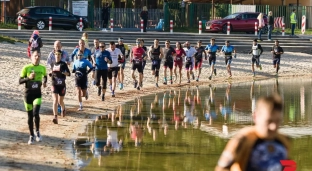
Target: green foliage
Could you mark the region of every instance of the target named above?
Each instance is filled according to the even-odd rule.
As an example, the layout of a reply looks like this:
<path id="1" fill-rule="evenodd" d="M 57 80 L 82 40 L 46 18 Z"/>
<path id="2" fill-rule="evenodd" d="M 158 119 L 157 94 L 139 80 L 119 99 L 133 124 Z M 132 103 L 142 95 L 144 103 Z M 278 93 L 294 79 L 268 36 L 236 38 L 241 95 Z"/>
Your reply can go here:
<path id="1" fill-rule="evenodd" d="M 17 24 L 10 24 L 0 23 L 0 28 L 5 29 L 17 29 L 18 28 Z"/>
<path id="2" fill-rule="evenodd" d="M 13 44 L 15 44 L 17 42 L 23 43 L 27 43 L 27 41 L 22 41 L 11 37 L 5 36 L 0 36 L 0 42 L 7 42 Z"/>

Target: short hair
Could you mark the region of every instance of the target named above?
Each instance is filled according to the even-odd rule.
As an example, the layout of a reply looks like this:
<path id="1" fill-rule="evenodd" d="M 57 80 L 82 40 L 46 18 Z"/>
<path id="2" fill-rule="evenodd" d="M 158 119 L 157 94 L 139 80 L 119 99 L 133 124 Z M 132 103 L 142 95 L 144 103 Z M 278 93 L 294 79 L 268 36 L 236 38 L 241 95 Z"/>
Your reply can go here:
<path id="1" fill-rule="evenodd" d="M 124 38 L 120 37 L 119 36 L 118 41 L 123 41 L 123 39 Z"/>
<path id="2" fill-rule="evenodd" d="M 155 39 L 153 40 L 159 41 L 159 39 Z"/>
<path id="3" fill-rule="evenodd" d="M 258 40 L 259 39 L 254 39 L 253 42 L 257 42 Z"/>
<path id="4" fill-rule="evenodd" d="M 112 41 L 108 44 L 113 45 L 115 45 L 115 43 L 116 42 Z"/>
<path id="5" fill-rule="evenodd" d="M 197 43 L 202 43 L 202 40 L 198 40 Z"/>
<path id="6" fill-rule="evenodd" d="M 79 39 L 79 41 L 86 42 L 82 39 Z"/>
<path id="7" fill-rule="evenodd" d="M 62 54 L 62 51 L 60 50 L 56 50 L 58 51 L 54 52 L 55 54 L 56 52 L 61 54 Z"/>
<path id="8" fill-rule="evenodd" d="M 230 41 L 228 40 L 226 40 L 225 43 L 230 43 Z"/>
<path id="9" fill-rule="evenodd" d="M 291 10 L 294 12 L 297 10 L 295 9 Z"/>
<path id="10" fill-rule="evenodd" d="M 141 40 L 144 44 L 144 39 L 140 39 L 140 42 Z"/>
<path id="11" fill-rule="evenodd" d="M 169 43 L 170 43 L 170 40 L 167 40 L 164 42 Z"/>
<path id="12" fill-rule="evenodd" d="M 279 40 L 276 40 L 274 41 L 279 43 Z"/>
<path id="13" fill-rule="evenodd" d="M 105 43 L 103 42 L 99 42 L 99 44 L 104 44 L 105 46 Z"/>
<path id="14" fill-rule="evenodd" d="M 211 40 L 215 41 L 215 38 L 211 38 Z"/>
<path id="15" fill-rule="evenodd" d="M 97 38 L 93 40 L 99 41 L 99 39 Z"/>
<path id="16" fill-rule="evenodd" d="M 270 112 L 277 111 L 282 111 L 283 109 L 283 101 L 280 95 L 276 94 L 275 94 L 268 96 L 264 97 L 260 97 L 257 102 L 256 109 L 260 107 L 259 105 L 262 104 L 266 105 L 266 107 Z M 262 105 L 261 108 L 262 107 L 263 107 Z"/>
<path id="17" fill-rule="evenodd" d="M 39 55 L 40 53 L 40 51 L 36 49 L 35 49 L 31 51 L 32 53 L 31 54 L 35 53 L 36 51 Z"/>
<path id="18" fill-rule="evenodd" d="M 140 42 L 140 38 L 138 38 L 137 37 L 136 42 Z"/>

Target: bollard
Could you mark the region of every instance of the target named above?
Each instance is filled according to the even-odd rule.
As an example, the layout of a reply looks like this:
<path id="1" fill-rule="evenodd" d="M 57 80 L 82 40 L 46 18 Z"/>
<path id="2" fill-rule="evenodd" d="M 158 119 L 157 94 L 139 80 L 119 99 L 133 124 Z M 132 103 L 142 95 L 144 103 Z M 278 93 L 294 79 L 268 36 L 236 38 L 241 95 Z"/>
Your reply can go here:
<path id="1" fill-rule="evenodd" d="M 52 17 L 49 17 L 49 31 L 52 31 Z"/>
<path id="2" fill-rule="evenodd" d="M 202 21 L 199 21 L 199 34 L 202 34 Z"/>
<path id="3" fill-rule="evenodd" d="M 283 23 L 282 26 L 282 36 L 285 36 L 285 23 Z"/>
<path id="4" fill-rule="evenodd" d="M 255 34 L 257 37 L 258 33 L 258 25 L 256 21 L 255 23 Z"/>
<path id="5" fill-rule="evenodd" d="M 141 19 L 140 23 L 141 33 L 143 33 L 143 20 Z"/>
<path id="6" fill-rule="evenodd" d="M 21 16 L 18 16 L 18 30 L 21 30 Z"/>
<path id="7" fill-rule="evenodd" d="M 82 30 L 82 18 L 80 16 L 80 20 L 79 29 L 81 33 Z"/>
<path id="8" fill-rule="evenodd" d="M 173 31 L 173 20 L 170 20 L 170 32 L 172 35 Z"/>
<path id="9" fill-rule="evenodd" d="M 112 17 L 110 21 L 110 26 L 111 32 L 113 32 L 114 22 Z"/>
<path id="10" fill-rule="evenodd" d="M 227 22 L 227 35 L 230 35 L 230 22 Z"/>
<path id="11" fill-rule="evenodd" d="M 303 36 L 305 34 L 306 24 L 306 16 L 304 15 L 303 14 L 302 19 L 301 30 Z"/>

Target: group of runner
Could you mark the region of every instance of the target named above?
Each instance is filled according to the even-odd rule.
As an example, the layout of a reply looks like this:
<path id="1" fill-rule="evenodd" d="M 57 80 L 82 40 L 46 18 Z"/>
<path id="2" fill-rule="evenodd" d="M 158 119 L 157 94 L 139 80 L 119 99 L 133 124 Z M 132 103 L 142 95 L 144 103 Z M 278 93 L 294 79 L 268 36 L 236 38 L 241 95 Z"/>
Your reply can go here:
<path id="1" fill-rule="evenodd" d="M 41 101 L 41 86 L 46 84 L 48 75 L 51 78 L 52 86 L 51 90 L 53 95 L 53 115 L 54 113 L 53 123 L 58 124 L 57 116 L 59 112 L 64 117 L 66 113 L 64 102 L 64 97 L 66 93 L 66 77 L 71 75 L 69 68 L 72 62 L 72 72 L 75 76 L 75 80 L 77 95 L 79 106 L 78 110 L 83 110 L 82 97 L 88 98 L 88 74 L 92 72 L 93 83 L 98 87 L 98 96 L 101 96 L 101 100 L 105 102 L 105 94 L 107 86 L 107 78 L 109 81 L 109 86 L 112 97 L 114 97 L 118 79 L 119 85 L 119 89 L 123 90 L 124 70 L 128 59 L 131 63 L 131 74 L 133 81 L 134 88 L 140 90 L 143 86 L 144 69 L 148 59 L 152 62 L 151 67 L 152 73 L 155 77 L 155 86 L 158 87 L 160 66 L 163 60 L 164 72 L 164 79 L 163 84 L 168 84 L 167 70 L 169 67 L 169 83 L 172 84 L 176 80 L 181 85 L 183 63 L 184 64 L 187 76 L 187 82 L 190 83 L 191 77 L 198 82 L 201 74 L 202 65 L 204 60 L 208 60 L 211 69 L 208 77 L 210 81 L 213 75 L 217 74 L 215 66 L 217 53 L 224 53 L 229 78 L 232 77 L 231 68 L 232 57 L 236 58 L 236 51 L 229 41 L 225 41 L 225 45 L 220 48 L 215 43 L 215 39 L 211 37 L 210 44 L 204 47 L 201 40 L 197 41 L 197 45 L 193 48 L 189 42 L 181 43 L 176 41 L 175 48 L 171 47 L 169 39 L 165 41 L 165 46 L 162 48 L 158 39 L 154 39 L 154 44 L 147 48 L 144 44 L 144 39 L 136 39 L 136 45 L 130 50 L 129 46 L 123 43 L 123 38 L 118 38 L 118 43 L 113 42 L 109 42 L 109 48 L 106 48 L 106 44 L 96 39 L 93 40 L 94 46 L 91 50 L 85 47 L 85 41 L 81 38 L 70 56 L 66 51 L 62 50 L 62 46 L 60 41 L 55 41 L 53 51 L 49 53 L 47 61 L 48 72 L 46 72 L 46 67 L 39 64 L 41 55 L 40 49 L 33 49 L 31 56 L 32 63 L 24 67 L 20 76 L 20 84 L 25 83 L 26 87 L 25 102 L 25 106 L 29 119 L 29 126 L 31 137 L 29 141 L 30 145 L 34 140 L 33 123 L 32 118 L 34 114 L 36 125 L 37 139 L 41 140 L 39 129 L 39 112 Z M 252 71 L 255 76 L 254 62 L 261 70 L 260 57 L 263 51 L 261 47 L 255 39 L 250 52 L 252 55 Z M 283 49 L 279 46 L 279 42 L 276 39 L 275 44 L 272 48 L 273 58 L 273 63 L 277 74 L 279 69 L 280 55 L 283 54 Z M 138 80 L 135 74 L 136 69 L 139 74 Z M 193 67 L 196 72 L 196 77 L 193 71 Z M 175 77 L 173 78 L 173 72 Z"/>

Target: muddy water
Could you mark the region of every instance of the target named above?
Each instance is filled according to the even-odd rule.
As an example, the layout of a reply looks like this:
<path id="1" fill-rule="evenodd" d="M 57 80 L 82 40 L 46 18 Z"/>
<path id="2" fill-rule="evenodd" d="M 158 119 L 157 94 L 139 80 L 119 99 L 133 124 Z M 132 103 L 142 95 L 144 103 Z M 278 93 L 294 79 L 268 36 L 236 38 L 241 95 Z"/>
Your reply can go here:
<path id="1" fill-rule="evenodd" d="M 227 84 L 216 87 L 212 86 L 191 87 L 186 89 L 178 89 L 135 99 L 120 106 L 111 114 L 102 116 L 92 123 L 86 126 L 85 133 L 81 134 L 74 145 L 75 155 L 82 170 L 150 170 L 154 171 L 163 170 L 177 171 L 186 170 L 206 171 L 213 170 L 222 151 L 228 140 L 232 136 L 241 128 L 253 124 L 251 115 L 258 97 L 276 92 L 280 93 L 283 97 L 285 106 L 281 131 L 293 138 L 293 144 L 290 157 L 297 162 L 297 171 L 312 170 L 312 151 L 311 147 L 312 141 L 312 79 L 291 79 L 279 80 L 269 80 L 238 84 Z"/>

